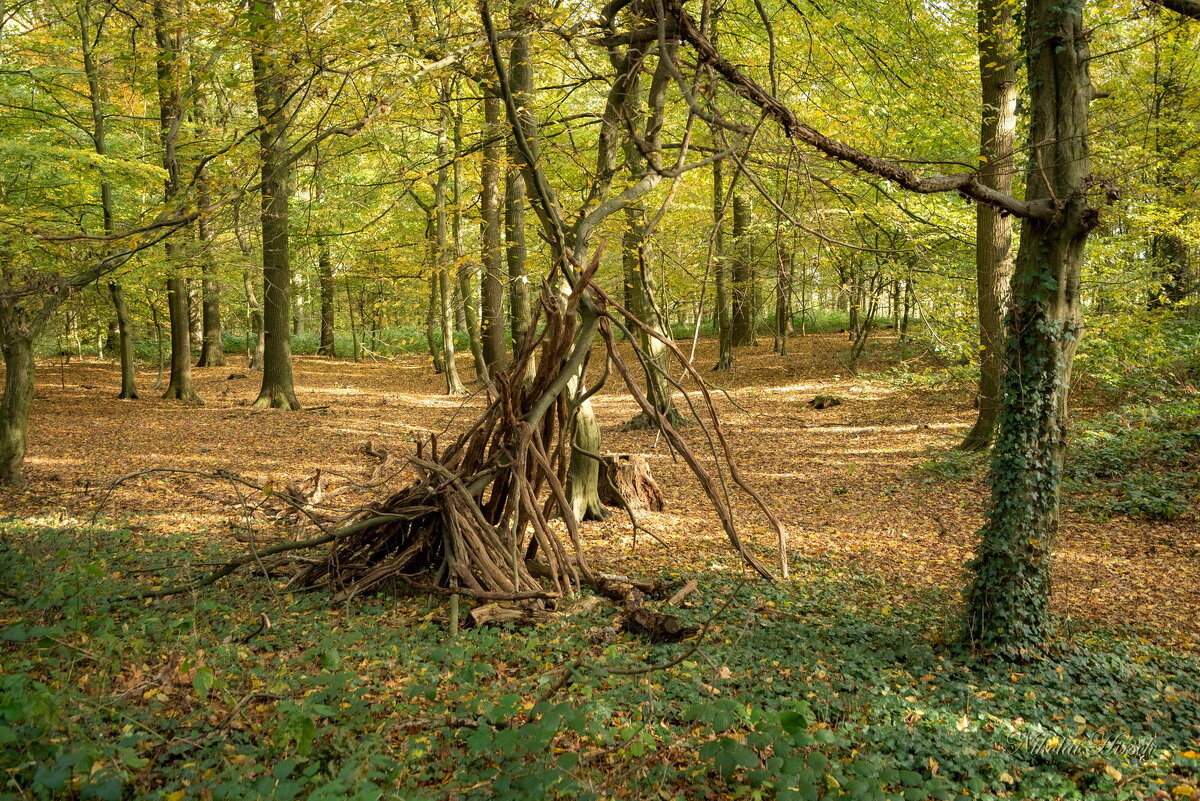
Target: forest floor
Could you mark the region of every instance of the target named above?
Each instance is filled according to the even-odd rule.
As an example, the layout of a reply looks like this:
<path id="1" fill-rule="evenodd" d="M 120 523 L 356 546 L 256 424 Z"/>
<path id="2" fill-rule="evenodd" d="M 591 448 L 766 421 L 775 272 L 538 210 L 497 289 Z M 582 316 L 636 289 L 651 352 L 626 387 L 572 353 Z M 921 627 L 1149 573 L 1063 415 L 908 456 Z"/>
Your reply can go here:
<path id="1" fill-rule="evenodd" d="M 264 538 L 290 535 L 263 507 L 252 524 L 225 470 L 272 489 L 310 480 L 319 469 L 343 508 L 369 503 L 412 477 L 402 467 L 417 438 L 462 430 L 483 400 L 447 397 L 424 357 L 365 363 L 299 357 L 294 365 L 301 412 L 251 410 L 258 383 L 235 356 L 228 367 L 195 370 L 203 407 L 160 400 L 143 372 L 144 400 L 116 401 L 118 374 L 112 363 L 41 363 L 31 424 L 27 490 L 0 495 L 0 798 L 296 799 L 635 799 L 842 798 L 863 801 L 970 798 L 1184 799 L 1200 793 L 1200 673 L 1197 571 L 1200 531 L 1193 509 L 1171 524 L 1093 515 L 1084 504 L 1068 504 L 1054 566 L 1056 631 L 1049 651 L 1017 662 L 984 659 L 961 645 L 959 600 L 986 497 L 981 458 L 964 461 L 950 451 L 973 419 L 969 388 L 922 375 L 919 357 L 882 336 L 856 376 L 847 371 L 843 336 L 796 337 L 784 359 L 766 345 L 738 350 L 735 370 L 706 374 L 740 470 L 778 512 L 788 529 L 792 581 L 748 581 L 697 484 L 653 432 L 624 432 L 634 404 L 615 380 L 595 398 L 607 451 L 644 453 L 666 497 L 664 512 L 641 514 L 646 533 L 635 541 L 623 513 L 582 527 L 588 555 L 604 571 L 700 584 L 674 611 L 704 632 L 685 643 L 654 643 L 619 629 L 616 609 L 560 606 L 565 616 L 529 627 L 482 626 L 451 634 L 446 600 L 381 593 L 334 605 L 325 593 L 287 593 L 252 569 L 196 591 L 134 604 L 111 601 L 133 591 L 182 581 L 245 550 L 247 527 Z M 776 562 L 776 541 L 746 498 L 733 497 L 735 516 L 747 542 L 769 564 Z M 1099 393 L 1076 396 L 1080 418 L 1102 411 Z M 836 395 L 843 403 L 820 411 L 806 405 L 817 394 Z M 691 424 L 683 433 L 699 447 L 710 429 Z M 701 342 L 695 363 L 712 364 L 714 344 Z"/>
<path id="2" fill-rule="evenodd" d="M 366 480 L 378 462 L 362 452 L 367 442 L 401 457 L 413 451 L 414 438 L 457 432 L 473 418 L 483 399 L 446 397 L 442 378 L 432 373 L 425 355 L 359 362 L 300 357 L 295 360 L 296 393 L 306 410 L 294 414 L 248 408 L 257 393 L 257 374 L 244 371 L 242 357 L 233 355 L 227 367 L 193 369 L 203 407 L 159 399 L 149 371 L 141 374 L 142 400 L 118 401 L 119 375 L 112 363 L 78 361 L 40 364 L 27 459 L 30 489 L 0 499 L 0 515 L 135 518 L 137 526 L 226 532 L 241 525 L 228 487 L 201 476 L 153 474 L 128 482 L 111 494 L 107 487 L 118 477 L 156 467 L 213 473 L 222 469 L 277 488 L 325 470 L 332 484 Z M 854 376 L 847 369 L 845 336 L 829 334 L 793 338 L 785 358 L 771 353 L 770 342 L 739 350 L 733 370 L 705 373 L 743 477 L 764 494 L 786 525 L 792 557 L 852 566 L 885 580 L 888 606 L 931 589 L 953 600 L 966 580 L 963 564 L 972 554 L 987 495 L 982 469 L 965 481 L 949 481 L 922 467 L 951 450 L 973 420 L 969 386 L 932 387 L 896 380 L 887 373 L 907 356 L 894 341 L 882 336 Z M 1053 609 L 1067 618 L 1130 627 L 1159 644 L 1200 650 L 1200 523 L 1194 513 L 1172 523 L 1118 517 L 1101 519 L 1067 505 L 1055 554 Z M 639 521 L 658 538 L 636 541 L 624 513 L 584 526 L 590 552 L 600 565 L 617 572 L 652 573 L 677 563 L 677 549 L 687 549 L 694 569 L 732 564 L 726 538 L 701 490 L 654 432 L 623 430 L 637 409 L 615 375 L 595 400 L 606 451 L 646 454 L 667 499 L 663 513 L 645 513 Z M 733 495 L 734 507 L 748 540 L 771 564 L 776 540 L 748 498 Z M 1094 414 L 1097 399 L 1084 392 L 1075 397 L 1076 416 Z M 817 394 L 836 395 L 843 403 L 821 411 L 806 405 Z M 715 342 L 699 342 L 696 365 L 715 361 Z M 704 451 L 704 430 L 694 425 L 683 430 L 697 452 Z M 383 493 L 345 495 L 338 503 L 369 502 Z M 459 356 L 464 382 L 473 375 L 469 357 Z M 409 474 L 400 473 L 388 485 L 401 485 Z"/>

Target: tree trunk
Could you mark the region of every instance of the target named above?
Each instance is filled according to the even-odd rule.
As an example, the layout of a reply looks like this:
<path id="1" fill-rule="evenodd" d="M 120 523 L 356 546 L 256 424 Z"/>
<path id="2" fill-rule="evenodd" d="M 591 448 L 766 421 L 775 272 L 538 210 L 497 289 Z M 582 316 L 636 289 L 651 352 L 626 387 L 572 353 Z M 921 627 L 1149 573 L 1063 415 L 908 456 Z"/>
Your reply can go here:
<path id="1" fill-rule="evenodd" d="M 526 184 L 520 167 L 521 157 L 510 130 L 507 139 L 508 168 L 506 174 L 505 197 L 505 233 L 507 268 L 509 283 L 509 308 L 510 334 L 514 353 L 524 345 L 532 312 L 531 295 L 526 266 L 527 252 L 525 238 L 525 222 Z M 514 38 L 511 47 L 510 70 L 510 90 L 519 109 L 528 114 L 532 91 L 532 71 L 530 61 L 529 36 L 523 35 Z M 536 370 L 536 359 L 530 358 L 526 380 L 532 380 Z M 515 28 L 520 22 L 514 19 Z"/>
<path id="2" fill-rule="evenodd" d="M 322 236 L 318 238 L 318 274 L 320 297 L 320 333 L 318 355 L 332 358 L 336 356 L 335 331 L 335 292 L 334 279 L 328 239 Z"/>
<path id="3" fill-rule="evenodd" d="M 253 251 L 241 222 L 241 204 L 240 200 L 233 204 L 233 228 L 243 259 L 243 286 L 247 304 L 249 328 L 254 337 L 254 345 L 247 340 L 248 370 L 261 370 L 265 351 L 265 333 L 263 322 L 262 307 L 256 292 L 251 264 L 253 259 Z"/>
<path id="4" fill-rule="evenodd" d="M 304 284 L 302 272 L 291 272 L 292 286 L 291 296 L 293 308 L 291 316 L 292 333 L 297 336 L 303 335 L 306 330 L 306 308 L 304 294 Z"/>
<path id="5" fill-rule="evenodd" d="M 163 164 L 166 175 L 164 183 L 164 197 L 169 204 L 179 192 L 179 168 L 176 149 L 181 109 L 180 40 L 179 20 L 167 13 L 166 0 L 155 0 L 153 7 L 156 45 L 156 72 L 160 109 L 160 139 L 163 150 Z M 191 382 L 191 326 L 187 280 L 182 277 L 172 277 L 167 282 L 171 338 L 170 376 L 164 397 L 193 402 L 200 400 Z M 179 270 L 178 245 L 169 241 L 164 244 L 168 269 Z"/>
<path id="6" fill-rule="evenodd" d="M 264 304 L 263 324 L 264 342 L 263 379 L 259 395 L 253 405 L 258 408 L 273 408 L 298 410 L 300 406 L 294 394 L 290 341 L 290 275 L 288 247 L 288 203 L 286 177 L 279 174 L 281 170 L 274 158 L 264 154 L 262 213 Z"/>
<path id="7" fill-rule="evenodd" d="M 610 514 L 599 498 L 599 450 L 601 446 L 601 432 L 589 398 L 580 405 L 575 415 L 575 429 L 566 490 L 576 520 L 603 520 Z"/>
<path id="8" fill-rule="evenodd" d="M 124 291 L 120 284 L 114 281 L 109 281 L 109 288 L 116 314 L 119 334 L 119 345 L 122 385 L 120 393 L 118 397 L 122 399 L 134 399 L 138 397 L 136 385 L 136 366 L 133 348 L 133 341 L 132 328 L 127 304 L 124 295 Z"/>
<path id="9" fill-rule="evenodd" d="M 459 376 L 455 359 L 454 326 L 454 313 L 452 299 L 452 285 L 448 266 L 443 265 L 438 271 L 438 294 L 441 306 L 440 315 L 443 372 L 446 377 L 448 395 L 463 395 L 468 394 Z"/>
<path id="10" fill-rule="evenodd" d="M 203 267 L 205 274 L 202 284 L 202 321 L 203 335 L 201 353 L 197 366 L 202 367 L 224 366 L 226 362 L 222 338 L 222 327 L 220 313 L 220 285 L 214 276 L 213 267 L 206 262 Z"/>
<path id="11" fill-rule="evenodd" d="M 447 162 L 449 156 L 447 144 L 447 129 L 451 123 L 448 91 L 444 90 L 442 98 L 442 126 L 438 134 L 437 153 L 440 166 L 434 189 L 434 241 L 431 249 L 437 277 L 437 292 L 439 303 L 443 370 L 446 378 L 448 395 L 464 395 L 466 391 L 459 377 L 455 360 L 455 345 L 454 338 L 455 320 L 447 238 L 446 188 L 449 176 Z"/>
<path id="12" fill-rule="evenodd" d="M 506 360 L 504 307 L 504 269 L 501 236 L 502 229 L 501 170 L 504 148 L 500 135 L 503 112 L 503 104 L 494 87 L 484 87 L 484 143 L 481 170 L 482 195 L 481 202 L 482 317 L 481 322 L 483 351 L 488 370 L 493 373 L 502 369 Z"/>
<path id="13" fill-rule="evenodd" d="M 200 402 L 200 397 L 193 387 L 191 373 L 191 328 L 188 310 L 187 285 L 184 278 L 170 278 L 167 283 L 169 319 L 171 347 L 169 381 L 163 397 L 191 402 Z M 173 244 L 167 243 L 168 263 L 175 258 L 175 248 Z"/>
<path id="14" fill-rule="evenodd" d="M 24 471 L 24 459 L 27 445 L 28 423 L 33 398 L 35 370 L 32 336 L 17 331 L 6 331 L 2 343 L 6 371 L 4 393 L 0 406 L 0 485 L 23 486 L 26 482 Z"/>
<path id="15" fill-rule="evenodd" d="M 255 0 L 262 13 L 251 55 L 255 98 L 259 117 L 265 121 L 259 136 L 261 168 L 261 213 L 264 321 L 265 342 L 262 386 L 253 407 L 299 410 L 294 390 L 291 353 L 289 240 L 288 236 L 290 177 L 287 140 L 286 79 L 282 65 L 268 53 L 267 44 L 278 36 L 275 0 Z"/>
<path id="16" fill-rule="evenodd" d="M 453 170 L 453 199 L 454 213 L 453 222 L 454 260 L 457 264 L 457 293 L 461 299 L 461 323 L 467 334 L 477 381 L 486 383 L 490 378 L 481 338 L 480 299 L 478 284 L 478 266 L 472 259 L 464 258 L 462 234 L 462 206 L 461 197 L 463 181 L 462 174 L 462 114 L 455 113 L 453 121 L 453 151 L 455 155 Z"/>
<path id="17" fill-rule="evenodd" d="M 1160 287 L 1151 295 L 1150 308 L 1173 308 L 1179 306 L 1194 290 L 1194 282 L 1188 245 L 1181 235 L 1170 233 L 1159 233 L 1152 237 L 1150 250 L 1152 262 L 1160 279 Z"/>
<path id="18" fill-rule="evenodd" d="M 202 344 L 198 367 L 212 367 L 225 366 L 226 362 L 222 338 L 222 326 L 220 310 L 220 285 L 216 277 L 213 248 L 215 243 L 207 216 L 201 216 L 199 223 L 200 238 L 202 245 Z M 208 205 L 209 201 L 207 188 L 202 188 L 201 193 L 201 205 Z"/>
<path id="19" fill-rule="evenodd" d="M 755 317 L 753 293 L 754 269 L 749 248 L 749 229 L 751 222 L 751 207 L 749 199 L 742 193 L 735 191 L 732 201 L 733 209 L 733 256 L 731 260 L 732 316 L 731 340 L 734 346 L 753 345 Z"/>
<path id="20" fill-rule="evenodd" d="M 429 279 L 429 301 L 426 318 L 426 329 L 427 347 L 430 354 L 434 374 L 441 374 L 444 370 L 444 366 L 442 351 L 438 344 L 439 317 L 441 312 L 441 300 L 440 277 L 435 266 L 431 272 Z"/>
<path id="21" fill-rule="evenodd" d="M 654 281 L 650 271 L 650 253 L 649 231 L 644 204 L 639 201 L 625 208 L 627 224 L 623 238 L 622 255 L 630 304 L 627 308 L 650 330 L 637 329 L 636 338 L 645 360 L 647 398 L 655 411 L 677 426 L 684 424 L 684 418 L 675 409 L 667 376 L 668 352 L 664 339 L 669 340 L 669 328 L 656 302 Z M 662 124 L 665 114 L 666 89 L 671 82 L 669 72 L 660 63 L 652 78 L 646 98 L 645 118 L 641 139 L 653 149 L 660 149 Z M 624 144 L 626 167 L 632 174 L 643 174 L 649 171 L 650 166 L 640 147 L 628 138 Z M 639 86 L 635 81 L 626 100 L 626 114 L 632 118 L 641 111 Z M 628 428 L 654 427 L 658 422 L 643 412 L 638 414 L 627 424 Z"/>
<path id="22" fill-rule="evenodd" d="M 776 252 L 778 264 L 778 272 L 776 284 L 775 334 L 774 350 L 778 355 L 786 355 L 791 314 L 791 291 L 793 271 L 793 257 L 791 251 L 781 243 L 777 241 L 776 246 Z"/>
<path id="23" fill-rule="evenodd" d="M 1003 309 L 1008 305 L 1013 266 L 1011 217 L 990 206 L 978 204 L 976 218 L 976 252 L 977 296 L 980 342 L 980 374 L 977 421 L 959 447 L 965 450 L 983 450 L 990 446 L 1001 405 L 1000 391 L 1004 359 Z M 983 108 L 980 132 L 980 183 L 1011 195 L 1013 183 L 1013 148 L 1016 119 L 1016 36 L 1013 4 L 1003 0 L 980 0 L 978 9 L 979 57 Z"/>
<path id="24" fill-rule="evenodd" d="M 639 204 L 626 210 L 627 227 L 623 236 L 623 259 L 632 301 L 631 311 L 639 320 L 661 336 L 668 337 L 669 333 L 662 321 L 655 301 L 653 280 L 648 271 L 648 249 L 645 209 Z M 646 355 L 647 398 L 658 413 L 666 417 L 674 425 L 681 425 L 685 420 L 675 408 L 671 394 L 671 388 L 666 378 L 668 366 L 667 346 L 658 338 L 639 328 L 636 333 L 639 346 Z M 658 423 L 640 412 L 626 426 L 631 429 L 654 427 Z"/>
<path id="25" fill-rule="evenodd" d="M 89 0 L 84 0 L 77 6 L 81 35 L 81 50 L 88 87 L 92 116 L 92 136 L 96 155 L 103 157 L 107 155 L 106 138 L 106 118 L 103 111 L 101 76 L 94 52 L 99 41 L 101 27 L 97 27 L 95 37 L 91 35 L 93 23 L 92 7 Z M 131 324 L 121 285 L 114 280 L 109 282 L 110 294 L 113 301 L 119 340 L 118 347 L 121 368 L 122 386 L 118 397 L 124 399 L 138 399 Z M 114 231 L 112 188 L 110 182 L 102 181 L 100 187 L 103 227 L 106 235 L 112 235 Z"/>
<path id="26" fill-rule="evenodd" d="M 1024 218 L 1012 285 L 1012 305 L 1006 320 L 1008 331 L 1001 417 L 990 471 L 991 499 L 977 555 L 967 566 L 975 575 L 966 595 L 968 639 L 982 648 L 1011 654 L 1040 648 L 1048 635 L 1052 555 L 1057 533 L 1071 367 L 1079 336 L 1079 282 L 1085 242 L 1100 217 L 1087 198 L 1091 177 L 1088 150 L 1088 105 L 1093 95 L 1088 68 L 1088 34 L 1083 28 L 1079 6 L 1062 6 L 1055 0 L 1028 0 L 1025 12 L 1029 43 L 1028 63 L 1030 90 L 1030 161 L 1025 175 L 1027 200 L 1051 200 L 1057 212 L 1050 219 Z"/>
<path id="27" fill-rule="evenodd" d="M 202 305 L 199 285 L 193 278 L 185 278 L 189 333 L 189 345 L 192 350 L 198 350 L 202 345 L 203 340 L 202 317 Z M 189 272 L 193 266 L 189 263 Z"/>
<path id="28" fill-rule="evenodd" d="M 729 265 L 726 257 L 723 225 L 724 221 L 724 195 L 722 161 L 716 161 L 713 166 L 713 204 L 714 226 L 713 267 L 715 275 L 715 319 L 718 336 L 719 355 L 714 370 L 725 370 L 733 367 L 733 345 L 732 312 L 729 282 Z"/>

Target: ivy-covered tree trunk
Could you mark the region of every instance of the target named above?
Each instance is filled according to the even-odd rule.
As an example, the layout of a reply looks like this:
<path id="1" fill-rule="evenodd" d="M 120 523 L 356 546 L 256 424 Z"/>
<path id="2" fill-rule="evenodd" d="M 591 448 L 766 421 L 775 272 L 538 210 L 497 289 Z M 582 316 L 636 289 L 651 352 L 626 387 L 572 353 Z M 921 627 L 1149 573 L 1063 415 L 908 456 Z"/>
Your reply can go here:
<path id="1" fill-rule="evenodd" d="M 1001 379 L 1004 367 L 1003 344 L 1003 311 L 1008 304 L 1013 267 L 1012 254 L 1012 219 L 990 205 L 978 204 L 976 215 L 976 250 L 977 302 L 980 343 L 980 372 L 977 421 L 959 447 L 965 450 L 983 450 L 991 444 L 1001 405 Z M 978 9 L 979 61 L 982 101 L 979 182 L 1010 195 L 1013 184 L 1013 149 L 1016 115 L 1017 46 L 1013 4 L 1007 0 L 980 0 Z"/>
<path id="2" fill-rule="evenodd" d="M 261 172 L 261 212 L 264 326 L 265 335 L 262 386 L 253 406 L 259 408 L 300 409 L 294 390 L 291 353 L 291 320 L 289 242 L 288 222 L 289 218 L 290 169 L 287 148 L 286 76 L 281 63 L 269 54 L 269 41 L 277 36 L 275 3 L 271 0 L 255 0 L 253 5 L 258 24 L 251 54 L 255 99 L 260 118 L 266 121 L 259 134 Z"/>
<path id="3" fill-rule="evenodd" d="M 1193 276 L 1193 272 L 1188 244 L 1180 235 L 1172 233 L 1159 233 L 1152 236 L 1150 252 L 1151 259 L 1161 283 L 1152 293 L 1150 303 L 1151 308 L 1171 308 L 1180 306 L 1194 290 L 1197 282 Z"/>
<path id="4" fill-rule="evenodd" d="M 1030 159 L 1026 174 L 1026 201 L 1049 200 L 1055 209 L 1053 216 L 1024 218 L 1012 285 L 1012 304 L 1007 317 L 1006 368 L 1003 380 L 1003 406 L 990 472 L 991 500 L 977 555 L 967 566 L 975 575 L 966 593 L 967 633 L 973 644 L 992 651 L 1013 653 L 1040 648 L 1048 636 L 1052 554 L 1057 534 L 1071 368 L 1080 333 L 1079 284 L 1085 241 L 1098 221 L 1098 212 L 1089 203 L 1088 105 L 1093 96 L 1088 67 L 1088 45 L 1079 7 L 1054 0 L 1028 0 L 1026 7 L 1027 44 L 1030 91 Z"/>

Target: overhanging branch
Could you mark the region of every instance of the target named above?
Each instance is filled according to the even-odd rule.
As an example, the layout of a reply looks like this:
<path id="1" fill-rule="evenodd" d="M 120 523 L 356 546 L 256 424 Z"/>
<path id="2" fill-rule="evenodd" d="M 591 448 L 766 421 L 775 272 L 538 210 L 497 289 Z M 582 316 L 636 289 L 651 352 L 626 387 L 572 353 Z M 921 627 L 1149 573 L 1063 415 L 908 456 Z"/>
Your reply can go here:
<path id="1" fill-rule="evenodd" d="M 1195 19 L 1200 20 L 1200 0 L 1158 0 L 1157 4 L 1167 9 L 1188 17 Z"/>
<path id="2" fill-rule="evenodd" d="M 723 57 L 701 31 L 682 6 L 682 0 L 663 0 L 665 11 L 677 22 L 677 34 L 692 45 L 700 61 L 709 65 L 739 94 L 759 107 L 764 114 L 778 123 L 789 138 L 811 146 L 829 157 L 891 181 L 910 191 L 925 194 L 957 192 L 978 202 L 995 207 L 1024 218 L 1049 218 L 1057 212 L 1052 200 L 1023 201 L 983 185 L 975 171 L 924 177 L 901 165 L 864 152 L 823 134 L 801 120 L 793 111 Z M 1180 3 L 1200 6 L 1200 0 L 1166 0 L 1166 3 Z"/>

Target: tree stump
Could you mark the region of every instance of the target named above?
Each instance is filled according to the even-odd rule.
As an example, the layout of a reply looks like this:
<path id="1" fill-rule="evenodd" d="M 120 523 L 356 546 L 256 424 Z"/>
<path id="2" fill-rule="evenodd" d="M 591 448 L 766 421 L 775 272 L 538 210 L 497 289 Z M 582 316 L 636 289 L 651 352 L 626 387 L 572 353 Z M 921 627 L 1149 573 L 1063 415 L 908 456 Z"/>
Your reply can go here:
<path id="1" fill-rule="evenodd" d="M 651 475 L 649 466 L 645 456 L 640 454 L 602 454 L 600 460 L 599 496 L 604 504 L 611 506 L 621 506 L 623 501 L 633 510 L 662 511 L 664 504 L 661 490 Z"/>
<path id="2" fill-rule="evenodd" d="M 820 410 L 830 408 L 834 406 L 841 405 L 842 400 L 836 396 L 823 394 L 820 394 L 807 402 L 808 405 L 815 409 Z"/>

